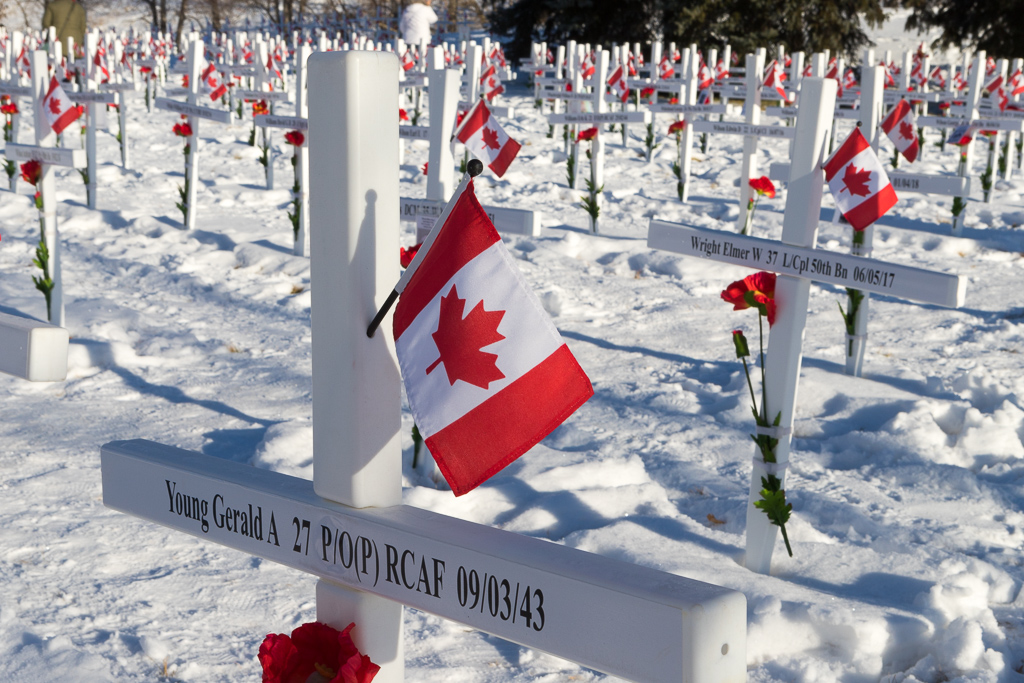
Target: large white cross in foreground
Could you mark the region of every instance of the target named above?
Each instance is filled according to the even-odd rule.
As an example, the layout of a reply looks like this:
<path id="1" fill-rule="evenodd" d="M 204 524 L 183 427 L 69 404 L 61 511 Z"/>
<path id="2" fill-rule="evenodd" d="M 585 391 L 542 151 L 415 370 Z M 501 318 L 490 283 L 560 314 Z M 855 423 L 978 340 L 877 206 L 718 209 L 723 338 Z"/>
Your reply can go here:
<path id="1" fill-rule="evenodd" d="M 738 592 L 527 537 L 401 505 L 401 379 L 391 335 L 366 336 L 366 327 L 399 278 L 397 58 L 393 54 L 354 51 L 316 54 L 309 59 L 309 133 L 317 144 L 310 149 L 312 278 L 314 478 L 312 482 L 146 441 L 113 442 L 102 447 L 103 492 L 105 505 L 320 576 L 317 591 L 317 619 L 339 628 L 355 621 L 355 644 L 382 667 L 375 683 L 395 683 L 403 679 L 402 605 L 406 604 L 610 674 L 641 682 L 737 682 L 745 680 L 746 600 Z"/>

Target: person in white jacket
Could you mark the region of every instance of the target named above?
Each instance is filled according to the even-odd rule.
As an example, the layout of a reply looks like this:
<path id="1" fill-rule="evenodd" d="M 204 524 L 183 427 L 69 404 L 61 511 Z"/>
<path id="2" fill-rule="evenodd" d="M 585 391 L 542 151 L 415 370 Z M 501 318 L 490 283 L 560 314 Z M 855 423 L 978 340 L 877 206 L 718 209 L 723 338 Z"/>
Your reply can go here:
<path id="1" fill-rule="evenodd" d="M 430 26 L 437 22 L 438 18 L 431 6 L 431 0 L 424 0 L 420 2 L 413 2 L 407 6 L 401 17 L 400 28 L 405 43 L 410 45 L 417 46 L 423 41 L 430 42 L 431 38 Z"/>

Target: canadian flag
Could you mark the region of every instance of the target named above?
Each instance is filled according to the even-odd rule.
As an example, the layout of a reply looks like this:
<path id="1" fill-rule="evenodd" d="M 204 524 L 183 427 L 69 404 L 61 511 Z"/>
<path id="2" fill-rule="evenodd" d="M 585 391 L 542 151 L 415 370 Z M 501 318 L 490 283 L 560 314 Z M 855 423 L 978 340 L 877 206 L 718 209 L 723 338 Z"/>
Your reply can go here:
<path id="1" fill-rule="evenodd" d="M 859 129 L 855 128 L 842 144 L 824 164 L 826 180 L 838 208 L 856 231 L 863 230 L 884 215 L 899 200 L 880 161 Z"/>
<path id="2" fill-rule="evenodd" d="M 412 70 L 415 66 L 415 60 L 412 54 L 411 48 L 407 49 L 402 58 L 402 67 L 405 72 Z"/>
<path id="3" fill-rule="evenodd" d="M 675 70 L 669 57 L 665 54 L 660 61 L 659 66 L 659 79 L 664 80 L 672 78 L 675 74 Z"/>
<path id="4" fill-rule="evenodd" d="M 110 72 L 106 64 L 106 51 L 104 47 L 98 45 L 93 60 L 92 78 L 97 81 L 105 83 L 109 81 Z"/>
<path id="5" fill-rule="evenodd" d="M 931 73 L 929 80 L 937 86 L 940 90 L 945 90 L 946 86 L 946 81 L 941 67 L 936 66 Z"/>
<path id="6" fill-rule="evenodd" d="M 728 66 L 720 59 L 717 64 L 715 68 L 715 79 L 720 81 L 729 77 L 730 74 Z"/>
<path id="7" fill-rule="evenodd" d="M 779 64 L 777 60 L 773 60 L 766 71 L 762 86 L 774 88 L 784 102 L 790 101 L 783 85 L 785 78 L 783 67 Z"/>
<path id="8" fill-rule="evenodd" d="M 619 65 L 615 71 L 609 77 L 607 83 L 610 87 L 615 95 L 624 103 L 629 99 L 629 89 L 622 65 Z"/>
<path id="9" fill-rule="evenodd" d="M 211 89 L 210 98 L 212 101 L 216 101 L 225 95 L 227 91 L 227 87 L 223 79 L 212 63 L 208 63 L 201 75 L 201 80 L 205 82 Z"/>
<path id="10" fill-rule="evenodd" d="M 42 101 L 42 105 L 45 116 L 55 134 L 61 134 L 65 128 L 81 116 L 83 112 L 82 107 L 73 103 L 68 97 L 55 76 L 51 78 L 48 90 Z"/>
<path id="11" fill-rule="evenodd" d="M 273 56 L 268 55 L 268 61 L 266 66 L 268 73 L 272 74 L 278 79 L 282 79 L 282 75 L 281 71 L 277 68 L 274 62 Z"/>
<path id="12" fill-rule="evenodd" d="M 429 235 L 395 290 L 401 293 L 393 317 L 393 335 L 408 399 L 415 422 L 438 466 L 457 497 L 471 491 L 538 443 L 593 395 L 591 383 L 559 335 L 550 318 L 526 282 L 476 198 L 472 179 L 466 178 L 450 203 L 451 209 Z"/>
<path id="13" fill-rule="evenodd" d="M 707 64 L 701 61 L 698 73 L 698 89 L 703 90 L 711 87 L 714 83 L 714 78 L 710 69 Z"/>
<path id="14" fill-rule="evenodd" d="M 892 69 L 883 60 L 878 64 L 884 68 L 884 83 L 883 88 L 895 87 L 896 85 L 895 79 L 893 77 L 892 73 Z"/>
<path id="15" fill-rule="evenodd" d="M 915 119 L 912 107 L 902 98 L 892 109 L 881 124 L 883 130 L 908 162 L 912 163 L 916 160 L 919 150 L 919 144 L 915 129 Z"/>
<path id="16" fill-rule="evenodd" d="M 503 93 L 505 90 L 497 74 L 496 66 L 491 63 L 481 75 L 480 82 L 484 95 L 488 101 L 492 101 L 495 97 Z"/>
<path id="17" fill-rule="evenodd" d="M 994 93 L 1001 87 L 1003 83 L 1003 79 L 1002 75 L 998 75 L 984 85 L 984 89 L 989 93 Z"/>
<path id="18" fill-rule="evenodd" d="M 587 53 L 583 58 L 580 65 L 580 69 L 583 79 L 589 79 L 594 75 L 596 68 L 593 62 L 591 54 Z"/>
<path id="19" fill-rule="evenodd" d="M 487 165 L 498 177 L 502 177 L 522 146 L 506 134 L 491 113 L 485 102 L 481 99 L 467 114 L 455 131 L 455 138 L 466 146 L 473 154 Z"/>
<path id="20" fill-rule="evenodd" d="M 1016 96 L 1024 93 L 1024 75 L 1020 69 L 1016 69 L 1009 79 L 1010 96 Z"/>
<path id="21" fill-rule="evenodd" d="M 826 72 L 825 78 L 830 78 L 838 80 L 838 60 L 836 57 L 832 57 L 829 62 L 827 67 Z"/>
<path id="22" fill-rule="evenodd" d="M 855 72 L 849 67 L 846 71 L 842 85 L 842 89 L 854 89 L 857 85 L 857 78 Z"/>

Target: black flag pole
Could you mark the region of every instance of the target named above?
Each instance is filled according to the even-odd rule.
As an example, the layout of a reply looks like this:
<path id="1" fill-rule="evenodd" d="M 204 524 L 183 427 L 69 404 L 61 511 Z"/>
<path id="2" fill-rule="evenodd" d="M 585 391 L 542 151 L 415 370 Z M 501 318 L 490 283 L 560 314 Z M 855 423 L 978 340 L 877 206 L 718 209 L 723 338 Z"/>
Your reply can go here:
<path id="1" fill-rule="evenodd" d="M 471 159 L 467 164 L 467 170 L 462 182 L 445 207 L 424 243 L 396 286 L 390 293 L 384 303 L 370 322 L 366 332 L 368 338 L 372 338 L 386 315 L 397 300 L 408 281 L 417 268 L 429 249 L 448 216 L 457 199 L 471 179 L 481 174 L 483 170 L 483 163 L 477 159 Z"/>

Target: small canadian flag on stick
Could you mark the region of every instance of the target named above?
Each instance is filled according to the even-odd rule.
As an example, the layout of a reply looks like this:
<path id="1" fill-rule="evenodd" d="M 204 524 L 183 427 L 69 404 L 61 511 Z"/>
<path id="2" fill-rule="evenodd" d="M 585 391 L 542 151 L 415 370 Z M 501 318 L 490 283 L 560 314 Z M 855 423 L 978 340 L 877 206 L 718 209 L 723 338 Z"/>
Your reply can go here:
<path id="1" fill-rule="evenodd" d="M 69 125 L 80 117 L 83 112 L 82 107 L 73 103 L 67 96 L 56 77 L 51 77 L 48 90 L 42 101 L 44 114 L 53 131 L 57 134 L 61 134 Z"/>
<path id="2" fill-rule="evenodd" d="M 912 107 L 902 98 L 893 108 L 882 123 L 882 128 L 901 154 L 912 164 L 916 159 L 919 151 L 919 144 L 915 128 L 915 119 Z"/>
<path id="3" fill-rule="evenodd" d="M 499 178 L 503 176 L 507 169 L 518 153 L 521 147 L 520 143 L 508 136 L 494 117 L 484 101 L 480 99 L 467 114 L 455 132 L 455 138 L 469 149 L 471 153 L 485 163 Z"/>
<path id="4" fill-rule="evenodd" d="M 824 164 L 826 180 L 839 210 L 856 231 L 863 230 L 883 216 L 898 200 L 882 164 L 859 128 L 855 128 L 843 143 Z"/>
<path id="5" fill-rule="evenodd" d="M 624 103 L 628 101 L 629 97 L 629 89 L 624 71 L 623 66 L 619 65 L 615 71 L 609 77 L 607 82 L 612 90 L 614 95 L 618 97 L 620 101 Z"/>
<path id="6" fill-rule="evenodd" d="M 457 496 L 471 491 L 538 443 L 594 394 L 590 382 L 520 272 L 475 196 L 472 178 L 467 174 L 395 290 L 401 294 L 392 320 L 395 345 L 410 406 L 417 426 L 440 470 Z"/>

